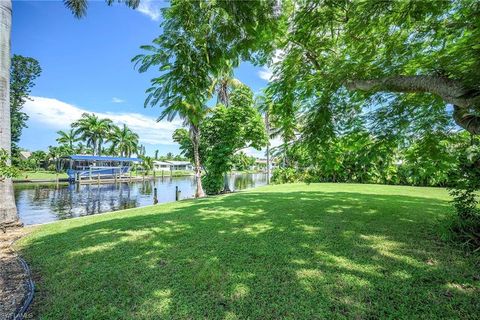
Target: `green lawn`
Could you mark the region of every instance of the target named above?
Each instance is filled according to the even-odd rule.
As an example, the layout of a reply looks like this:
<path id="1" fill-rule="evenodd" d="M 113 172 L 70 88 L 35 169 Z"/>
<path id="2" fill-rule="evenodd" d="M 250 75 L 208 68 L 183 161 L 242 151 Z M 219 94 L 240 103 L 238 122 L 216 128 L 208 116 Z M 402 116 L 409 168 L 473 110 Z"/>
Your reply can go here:
<path id="1" fill-rule="evenodd" d="M 21 172 L 19 176 L 13 179 L 16 180 L 56 180 L 57 176 L 55 172 L 49 171 L 24 171 L 26 172 Z M 58 176 L 59 179 L 63 179 L 68 178 L 67 174 L 65 173 L 59 173 Z"/>
<path id="2" fill-rule="evenodd" d="M 37 280 L 37 293 L 33 310 L 35 316 L 42 319 L 294 319 L 414 319 L 478 319 L 480 312 L 480 269 L 478 256 L 466 257 L 464 253 L 441 240 L 441 220 L 453 212 L 445 189 L 371 185 L 333 184 L 295 184 L 256 188 L 245 192 L 207 199 L 186 201 L 58 222 L 38 227 L 17 245 L 32 268 Z"/>

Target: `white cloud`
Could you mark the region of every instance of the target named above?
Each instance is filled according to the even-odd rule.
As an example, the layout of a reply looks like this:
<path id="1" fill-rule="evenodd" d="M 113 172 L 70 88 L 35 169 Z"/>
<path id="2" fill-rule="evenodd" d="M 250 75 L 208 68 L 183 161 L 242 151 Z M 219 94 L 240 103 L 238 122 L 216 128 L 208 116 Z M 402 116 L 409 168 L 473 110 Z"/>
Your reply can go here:
<path id="1" fill-rule="evenodd" d="M 162 6 L 161 1 L 147 0 L 142 0 L 139 5 L 137 9 L 139 12 L 147 16 L 151 19 L 155 21 L 159 21 L 161 17 L 161 12 L 160 10 Z"/>
<path id="2" fill-rule="evenodd" d="M 269 68 L 265 67 L 263 67 L 262 70 L 258 71 L 258 76 L 262 79 L 266 81 L 271 81 L 273 77 L 273 73 Z"/>
<path id="3" fill-rule="evenodd" d="M 113 97 L 112 100 L 113 103 L 124 103 L 125 101 L 125 100 L 115 97 Z"/>
<path id="4" fill-rule="evenodd" d="M 286 52 L 282 49 L 276 49 L 273 55 L 272 59 L 272 63 L 275 64 L 279 62 L 283 61 L 285 53 Z"/>
<path id="5" fill-rule="evenodd" d="M 275 79 L 273 73 L 272 68 L 271 70 L 272 65 L 279 63 L 283 60 L 285 52 L 281 49 L 276 49 L 274 53 L 272 58 L 271 65 L 268 66 L 270 67 L 263 67 L 262 70 L 258 71 L 258 76 L 262 79 L 269 82 Z"/>
<path id="6" fill-rule="evenodd" d="M 260 149 L 262 150 L 257 150 L 253 148 L 247 148 L 241 151 L 245 152 L 248 156 L 253 156 L 259 158 L 265 158 L 266 150 L 266 148 Z M 278 146 L 282 144 L 283 142 L 283 140 L 281 138 L 277 137 L 276 138 L 270 139 L 270 149 Z"/>
<path id="7" fill-rule="evenodd" d="M 139 135 L 141 143 L 148 144 L 152 144 L 174 145 L 172 138 L 173 131 L 182 126 L 182 121 L 178 119 L 171 122 L 165 120 L 157 122 L 155 118 L 137 113 L 132 113 L 96 112 L 75 106 L 59 100 L 51 98 L 33 96 L 32 99 L 27 101 L 24 106 L 24 110 L 30 117 L 29 121 L 35 122 L 54 130 L 63 130 L 68 128 L 71 123 L 79 119 L 83 113 L 94 113 L 101 118 L 109 118 L 117 125 L 121 125 L 125 124 Z"/>

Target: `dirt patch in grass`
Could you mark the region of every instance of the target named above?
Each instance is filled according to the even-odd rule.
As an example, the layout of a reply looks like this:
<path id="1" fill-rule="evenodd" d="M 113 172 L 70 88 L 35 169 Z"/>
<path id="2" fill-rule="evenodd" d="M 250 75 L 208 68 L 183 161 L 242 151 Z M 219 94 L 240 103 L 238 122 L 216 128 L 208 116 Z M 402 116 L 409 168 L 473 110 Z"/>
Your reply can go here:
<path id="1" fill-rule="evenodd" d="M 27 293 L 28 283 L 28 277 L 16 253 L 10 246 L 13 242 L 24 234 L 23 229 L 19 228 L 17 229 L 10 229 L 5 233 L 0 230 L 0 314 L 0 319 L 13 319 L 15 312 L 20 309 Z"/>

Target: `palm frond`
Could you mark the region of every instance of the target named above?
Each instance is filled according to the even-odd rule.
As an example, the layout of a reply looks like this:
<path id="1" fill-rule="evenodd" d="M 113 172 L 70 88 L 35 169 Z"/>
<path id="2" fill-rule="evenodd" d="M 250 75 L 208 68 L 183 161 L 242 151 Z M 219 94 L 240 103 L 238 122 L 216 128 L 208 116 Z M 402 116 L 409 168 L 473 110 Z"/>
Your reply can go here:
<path id="1" fill-rule="evenodd" d="M 63 0 L 65 7 L 69 9 L 76 18 L 81 18 L 85 16 L 86 16 L 88 4 L 87 0 Z"/>

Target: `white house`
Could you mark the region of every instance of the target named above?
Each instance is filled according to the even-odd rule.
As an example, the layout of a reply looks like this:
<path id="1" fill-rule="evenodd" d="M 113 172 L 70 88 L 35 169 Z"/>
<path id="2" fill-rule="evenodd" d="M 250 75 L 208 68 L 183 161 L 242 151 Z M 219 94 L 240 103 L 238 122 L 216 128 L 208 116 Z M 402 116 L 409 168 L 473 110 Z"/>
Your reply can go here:
<path id="1" fill-rule="evenodd" d="M 171 169 L 171 164 L 167 162 L 163 161 L 157 161 L 157 160 L 153 162 L 154 167 L 154 171 L 170 171 Z"/>
<path id="2" fill-rule="evenodd" d="M 26 160 L 30 158 L 32 154 L 31 152 L 27 151 L 20 151 L 20 159 L 22 160 Z"/>
<path id="3" fill-rule="evenodd" d="M 158 160 L 154 161 L 154 170 L 157 171 L 167 171 L 184 170 L 188 171 L 193 170 L 193 166 L 190 162 L 186 161 L 172 161 L 169 160 L 165 161 L 156 161 Z"/>
<path id="4" fill-rule="evenodd" d="M 165 161 L 171 164 L 171 170 L 186 170 L 188 171 L 193 170 L 193 166 L 190 162 L 186 161 Z"/>

